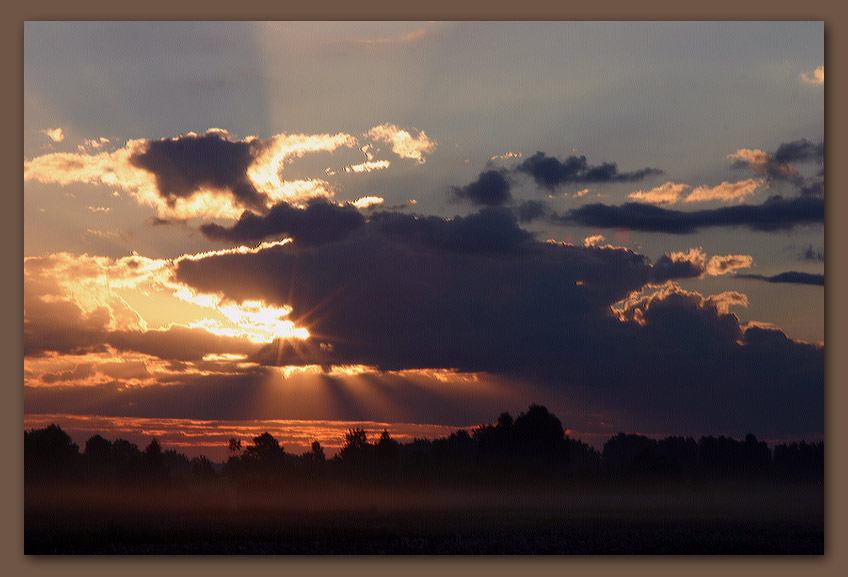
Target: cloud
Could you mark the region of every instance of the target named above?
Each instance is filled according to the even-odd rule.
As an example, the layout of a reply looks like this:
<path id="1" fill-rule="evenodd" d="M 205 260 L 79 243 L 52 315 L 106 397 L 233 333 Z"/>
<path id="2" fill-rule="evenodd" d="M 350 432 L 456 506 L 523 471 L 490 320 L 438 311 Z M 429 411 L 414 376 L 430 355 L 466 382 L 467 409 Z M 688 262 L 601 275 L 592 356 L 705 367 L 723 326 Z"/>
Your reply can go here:
<path id="1" fill-rule="evenodd" d="M 84 140 L 83 144 L 77 145 L 77 151 L 84 152 L 88 149 L 100 149 L 111 142 L 109 138 L 101 137 L 98 139 L 88 139 Z"/>
<path id="2" fill-rule="evenodd" d="M 715 187 L 701 186 L 695 187 L 689 195 L 681 198 L 682 194 L 691 187 L 685 184 L 670 182 L 646 191 L 636 191 L 629 194 L 628 198 L 642 202 L 660 205 L 672 205 L 682 200 L 685 203 L 714 201 L 718 200 L 727 202 L 742 201 L 745 197 L 753 194 L 757 189 L 768 185 L 764 179 L 748 179 L 734 183 L 724 182 Z"/>
<path id="3" fill-rule="evenodd" d="M 428 37 L 428 31 L 424 26 L 408 33 L 391 36 L 372 38 L 342 39 L 332 40 L 328 42 L 330 44 L 356 46 L 368 48 L 389 47 L 414 43 L 422 40 Z"/>
<path id="4" fill-rule="evenodd" d="M 802 248 L 798 256 L 801 260 L 821 263 L 825 262 L 824 251 L 824 247 L 816 247 L 811 244 Z"/>
<path id="5" fill-rule="evenodd" d="M 128 192 L 141 204 L 154 207 L 159 218 L 182 220 L 199 217 L 237 219 L 245 207 L 261 213 L 279 202 L 302 203 L 312 198 L 332 196 L 328 183 L 320 179 L 284 180 L 281 176 L 285 163 L 304 154 L 355 146 L 357 139 L 344 133 L 312 135 L 296 134 L 279 134 L 263 140 L 253 137 L 238 139 L 219 129 L 213 129 L 202 135 L 188 133 L 177 137 L 158 140 L 131 140 L 122 148 L 111 151 L 103 150 L 95 154 L 83 153 L 54 153 L 35 157 L 24 162 L 24 180 L 63 185 L 74 183 L 100 184 Z"/>
<path id="6" fill-rule="evenodd" d="M 595 166 L 588 164 L 585 156 L 569 156 L 564 161 L 548 156 L 543 152 L 537 152 L 518 165 L 514 171 L 530 174 L 538 185 L 548 189 L 553 189 L 564 184 L 585 183 L 635 182 L 650 176 L 662 175 L 663 171 L 653 168 L 648 168 L 630 172 L 619 172 L 616 164 L 607 162 Z"/>
<path id="7" fill-rule="evenodd" d="M 43 357 L 56 353 L 60 355 L 85 355 L 110 351 L 141 353 L 166 359 L 199 360 L 209 353 L 253 354 L 263 344 L 278 338 L 304 338 L 307 334 L 287 317 L 291 309 L 267 306 L 257 301 L 229 302 L 214 294 L 202 294 L 174 281 L 171 276 L 174 265 L 182 259 L 203 258 L 191 254 L 175 261 L 146 258 L 136 254 L 118 259 L 58 253 L 24 259 L 24 355 L 29 358 Z M 142 292 L 149 303 L 181 317 L 195 318 L 194 322 L 184 321 L 188 326 L 172 323 L 151 326 L 125 299 Z M 228 254 L 252 250 L 242 247 L 233 250 L 207 254 Z"/>
<path id="8" fill-rule="evenodd" d="M 267 214 L 258 215 L 246 210 L 232 227 L 226 227 L 212 223 L 202 224 L 199 229 L 203 235 L 212 240 L 239 243 L 253 242 L 272 237 L 280 238 L 282 236 L 293 237 L 296 241 L 309 245 L 318 245 L 340 240 L 363 225 L 365 220 L 354 205 L 338 205 L 318 199 L 307 204 L 303 209 L 292 206 L 286 203 L 281 203 L 271 208 Z"/>
<path id="9" fill-rule="evenodd" d="M 742 327 L 730 308 L 747 304 L 747 296 L 733 291 L 705 296 L 670 285 L 650 296 L 638 296 L 647 285 L 675 275 L 630 250 L 540 242 L 518 232 L 514 215 L 503 209 L 486 209 L 473 216 L 451 219 L 379 213 L 355 235 L 314 249 L 288 243 L 246 253 L 222 254 L 180 262 L 176 279 L 203 293 L 217 291 L 235 301 L 257 297 L 274 306 L 292 306 L 292 318 L 309 329 L 310 338 L 293 344 L 268 344 L 255 359 L 266 365 L 364 365 L 390 371 L 440 367 L 540 382 L 593 406 L 604 406 L 640 423 L 707 430 L 811 431 L 822 427 L 823 349 L 790 340 L 778 331 L 764 335 Z M 745 256 L 731 255 L 710 259 L 697 250 L 666 259 L 683 276 L 724 273 L 747 264 Z M 491 239 L 511 239 L 493 250 Z"/>
<path id="10" fill-rule="evenodd" d="M 390 161 L 384 160 L 379 161 L 369 161 L 354 165 L 345 166 L 344 170 L 347 172 L 361 173 L 366 172 L 370 172 L 387 168 L 390 166 Z"/>
<path id="11" fill-rule="evenodd" d="M 55 128 L 51 129 L 46 129 L 41 132 L 45 134 L 54 142 L 57 143 L 64 141 L 64 134 L 62 128 Z"/>
<path id="12" fill-rule="evenodd" d="M 132 165 L 147 171 L 154 175 L 158 192 L 172 208 L 177 198 L 187 198 L 202 190 L 208 189 L 229 191 L 240 206 L 264 209 L 265 200 L 248 175 L 248 170 L 262 151 L 262 143 L 254 139 L 241 141 L 229 139 L 226 133 L 215 131 L 200 135 L 190 135 L 147 142 L 143 148 L 129 157 L 129 161 Z"/>
<path id="13" fill-rule="evenodd" d="M 497 170 L 488 170 L 479 174 L 477 180 L 463 187 L 454 187 L 450 190 L 455 198 L 470 201 L 472 205 L 481 206 L 501 206 L 510 202 L 512 198 L 510 190 L 511 186 L 509 181 L 503 171 Z"/>
<path id="14" fill-rule="evenodd" d="M 748 255 L 727 255 L 725 256 L 715 256 L 711 257 L 705 269 L 706 274 L 710 276 L 715 276 L 727 274 L 741 268 L 750 268 L 753 264 L 753 258 Z"/>
<path id="15" fill-rule="evenodd" d="M 367 196 L 358 199 L 350 204 L 361 210 L 380 205 L 384 203 L 384 199 L 381 197 L 371 196 Z"/>
<path id="16" fill-rule="evenodd" d="M 771 276 L 767 276 L 755 274 L 737 274 L 736 278 L 752 279 L 765 281 L 771 283 L 784 283 L 803 284 L 820 286 L 824 286 L 824 275 L 800 272 L 790 271 Z"/>
<path id="17" fill-rule="evenodd" d="M 803 72 L 799 74 L 800 79 L 803 84 L 812 85 L 824 85 L 824 67 L 823 65 L 816 68 L 811 72 Z"/>
<path id="18" fill-rule="evenodd" d="M 605 237 L 602 235 L 594 235 L 585 238 L 583 243 L 585 247 L 594 246 L 598 246 L 600 243 L 605 241 Z"/>
<path id="19" fill-rule="evenodd" d="M 703 274 L 737 269 L 745 259 L 737 255 L 708 258 L 698 249 L 667 255 L 665 268 L 628 249 L 540 242 L 521 227 L 512 211 L 499 207 L 452 219 L 377 212 L 348 235 L 329 243 L 276 242 L 185 256 L 171 261 L 132 256 L 117 260 L 69 254 L 25 259 L 25 363 L 36 363 L 54 379 L 76 369 L 67 354 L 95 364 L 98 382 L 122 374 L 140 382 L 182 385 L 223 383 L 262 383 L 272 367 L 362 365 L 380 371 L 448 370 L 497 376 L 519 396 L 527 394 L 531 385 L 581 402 L 581 406 L 608 407 L 625 423 L 677 430 L 706 430 L 807 431 L 822 430 L 823 349 L 787 339 L 781 332 L 742 327 L 730 308 L 746 304 L 746 296 L 732 291 L 706 297 L 669 284 L 650 296 L 642 293 L 657 282 Z M 308 338 L 252 339 L 245 334 L 214 334 L 211 324 L 150 327 L 131 309 L 112 299 L 120 286 L 156 292 L 225 318 L 235 330 L 289 322 L 308 331 Z M 130 365 L 98 369 L 103 360 L 117 354 Z M 48 369 L 56 353 L 63 355 L 65 366 Z M 424 398 L 410 386 L 405 402 Z M 174 398 L 155 388 L 160 403 Z M 448 379 L 452 391 L 459 391 L 458 380 Z"/>
<path id="20" fill-rule="evenodd" d="M 57 382 L 83 380 L 95 374 L 95 371 L 91 363 L 79 363 L 71 370 L 64 371 L 59 373 L 46 373 L 41 376 L 42 381 L 49 384 Z"/>
<path id="21" fill-rule="evenodd" d="M 520 152 L 514 152 L 510 151 L 503 154 L 491 156 L 490 159 L 492 161 L 497 160 L 501 160 L 518 159 L 523 157 L 523 154 Z"/>
<path id="22" fill-rule="evenodd" d="M 654 204 L 673 204 L 677 203 L 682 193 L 691 187 L 685 184 L 676 183 L 669 181 L 664 184 L 647 191 L 636 191 L 629 194 L 628 197 L 634 200 Z"/>
<path id="23" fill-rule="evenodd" d="M 705 276 L 717 276 L 727 274 L 739 268 L 750 268 L 754 262 L 750 255 L 736 255 L 714 256 L 708 259 L 701 248 L 693 248 L 686 252 L 674 252 L 661 256 L 653 266 L 654 279 L 661 283 L 673 278 L 701 278 Z"/>
<path id="24" fill-rule="evenodd" d="M 428 138 L 424 131 L 419 131 L 418 136 L 414 137 L 409 131 L 400 128 L 394 124 L 387 123 L 372 128 L 364 135 L 374 140 L 385 142 L 392 145 L 392 151 L 401 158 L 411 159 L 423 164 L 426 160 L 424 155 L 432 153 L 436 147 L 436 142 Z"/>
<path id="25" fill-rule="evenodd" d="M 639 203 L 628 203 L 618 206 L 599 204 L 589 204 L 572 210 L 559 218 L 566 223 L 592 227 L 614 228 L 673 234 L 690 234 L 707 227 L 721 227 L 744 226 L 754 230 L 766 231 L 789 230 L 802 225 L 819 224 L 824 222 L 824 199 L 804 196 L 797 198 L 787 199 L 780 196 L 772 196 L 760 205 L 742 205 L 685 212 Z"/>
<path id="26" fill-rule="evenodd" d="M 545 202 L 533 200 L 522 201 L 515 211 L 515 212 L 519 222 L 527 223 L 542 219 L 551 217 L 553 213 L 549 206 Z"/>
<path id="27" fill-rule="evenodd" d="M 817 144 L 804 139 L 800 139 L 792 142 L 781 143 L 774 153 L 770 153 L 757 149 L 740 149 L 726 157 L 734 162 L 733 167 L 747 169 L 755 173 L 767 175 L 770 179 L 790 181 L 800 186 L 804 184 L 805 180 L 792 163 L 808 163 L 812 162 L 822 164 L 824 159 L 824 147 L 823 142 Z"/>
<path id="28" fill-rule="evenodd" d="M 747 179 L 749 180 L 740 181 L 733 183 L 723 182 L 719 185 L 714 187 L 700 186 L 694 189 L 683 201 L 687 203 L 696 202 L 705 202 L 717 200 L 728 202 L 732 202 L 736 201 L 741 202 L 744 198 L 753 194 L 758 189 L 766 185 L 766 181 L 762 179 Z"/>

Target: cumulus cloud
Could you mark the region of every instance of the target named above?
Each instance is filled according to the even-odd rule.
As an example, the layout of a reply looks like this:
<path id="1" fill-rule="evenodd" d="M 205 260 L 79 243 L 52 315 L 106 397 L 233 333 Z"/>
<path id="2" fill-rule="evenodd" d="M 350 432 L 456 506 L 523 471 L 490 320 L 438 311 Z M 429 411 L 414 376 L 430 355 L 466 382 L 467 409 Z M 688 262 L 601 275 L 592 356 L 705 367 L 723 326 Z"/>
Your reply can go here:
<path id="1" fill-rule="evenodd" d="M 113 151 L 101 150 L 96 153 L 53 153 L 26 160 L 24 166 L 24 179 L 63 185 L 74 183 L 100 184 L 128 192 L 141 204 L 153 207 L 160 218 L 182 220 L 199 217 L 236 219 L 246 207 L 261 212 L 282 201 L 300 203 L 316 197 L 333 195 L 327 182 L 320 179 L 284 180 L 281 176 L 286 161 L 311 153 L 355 146 L 356 138 L 342 133 L 330 135 L 279 134 L 263 140 L 253 137 L 238 139 L 219 129 L 213 129 L 202 135 L 192 133 L 159 140 L 130 140 L 124 147 Z"/>
<path id="2" fill-rule="evenodd" d="M 522 161 L 515 169 L 516 172 L 529 174 L 539 186 L 549 189 L 554 189 L 562 185 L 586 183 L 631 182 L 639 181 L 651 176 L 662 175 L 662 171 L 655 168 L 647 168 L 631 172 L 619 172 L 616 163 L 605 162 L 599 165 L 590 165 L 585 156 L 570 156 L 562 161 L 555 157 L 549 156 L 540 151 Z"/>
<path id="3" fill-rule="evenodd" d="M 246 253 L 228 253 L 180 262 L 176 279 L 203 293 L 217 291 L 235 301 L 258 297 L 277 306 L 292 306 L 292 317 L 309 329 L 310 339 L 291 345 L 268 345 L 256 358 L 266 365 L 366 365 L 389 371 L 439 367 L 542 380 L 558 390 L 579 391 L 582 399 L 610 404 L 627 413 L 662 419 L 685 418 L 701 423 L 817 431 L 822 419 L 823 349 L 787 339 L 780 331 L 764 334 L 740 325 L 731 308 L 748 304 L 746 295 L 734 291 L 705 296 L 668 285 L 650 297 L 638 294 L 661 277 L 675 276 L 630 250 L 540 242 L 519 232 L 513 213 L 502 209 L 486 209 L 475 215 L 453 220 L 378 212 L 357 234 L 313 250 L 290 243 Z M 699 250 L 667 257 L 680 275 L 721 274 L 747 264 L 747 257 L 735 255 L 707 259 Z M 502 239 L 493 251 L 493 239 Z"/>
<path id="4" fill-rule="evenodd" d="M 328 243 L 275 242 L 184 256 L 169 262 L 136 256 L 115 260 L 75 255 L 55 255 L 25 260 L 25 355 L 46 364 L 52 354 L 97 355 L 116 351 L 138 365 L 97 369 L 97 375 L 123 374 L 161 383 L 208 382 L 209 370 L 227 379 L 256 378 L 271 366 L 316 366 L 361 365 L 387 371 L 446 369 L 502 376 L 514 384 L 525 378 L 593 403 L 676 427 L 675 419 L 762 430 L 820 430 L 823 383 L 823 349 L 788 340 L 783 333 L 741 326 L 731 309 L 747 302 L 744 294 L 731 292 L 705 296 L 668 285 L 649 297 L 641 293 L 660 280 L 727 272 L 746 263 L 740 255 L 708 258 L 698 249 L 667 255 L 665 266 L 627 249 L 540 242 L 520 227 L 512 210 L 487 208 L 468 216 L 450 219 L 381 212 L 360 223 L 354 232 Z M 257 341 L 239 335 L 216 334 L 204 325 L 150 327 L 110 298 L 117 285 L 151 288 L 156 280 L 169 297 L 248 323 L 288 321 L 308 332 L 308 337 Z M 73 378 L 74 364 L 49 371 L 49 379 Z"/>
<path id="5" fill-rule="evenodd" d="M 388 123 L 371 128 L 365 136 L 377 141 L 385 142 L 391 144 L 393 152 L 401 158 L 414 160 L 421 164 L 427 161 L 424 155 L 434 152 L 436 146 L 436 142 L 428 138 L 424 131 L 419 131 L 415 137 L 408 131 L 400 128 L 394 124 Z"/>
<path id="6" fill-rule="evenodd" d="M 605 241 L 605 237 L 602 235 L 595 235 L 584 238 L 583 244 L 587 247 L 592 246 L 597 246 L 601 243 Z"/>
<path id="7" fill-rule="evenodd" d="M 824 65 L 816 67 L 812 72 L 801 72 L 799 76 L 802 83 L 810 85 L 824 85 Z"/>
<path id="8" fill-rule="evenodd" d="M 588 204 L 572 210 L 561 217 L 562 222 L 594 227 L 626 229 L 673 234 L 691 234 L 703 228 L 714 227 L 744 226 L 754 230 L 768 231 L 789 230 L 802 225 L 820 224 L 824 222 L 824 199 L 808 196 L 787 199 L 780 196 L 772 196 L 760 205 L 741 205 L 694 211 L 680 211 L 639 203 L 628 203 L 618 206 L 599 204 Z"/>
<path id="9" fill-rule="evenodd" d="M 450 190 L 455 198 L 469 201 L 472 205 L 483 206 L 500 206 L 508 203 L 512 200 L 510 183 L 503 171 L 493 169 L 480 173 L 477 180 L 463 187 L 454 187 Z"/>

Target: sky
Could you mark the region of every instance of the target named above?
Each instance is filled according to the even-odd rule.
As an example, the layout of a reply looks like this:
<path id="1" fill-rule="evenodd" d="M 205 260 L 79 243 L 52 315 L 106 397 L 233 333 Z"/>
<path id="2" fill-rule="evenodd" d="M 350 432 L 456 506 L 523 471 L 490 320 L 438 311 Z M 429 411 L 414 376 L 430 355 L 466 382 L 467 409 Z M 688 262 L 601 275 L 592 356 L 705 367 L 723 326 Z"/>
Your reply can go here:
<path id="1" fill-rule="evenodd" d="M 824 30 L 822 22 L 314 22 L 308 23 L 26 22 L 24 34 L 24 424 L 53 419 L 74 430 L 148 431 L 197 451 L 224 430 L 250 433 L 272 423 L 289 447 L 308 446 L 308 434 L 331 446 L 352 421 L 406 435 L 443 435 L 446 427 L 471 427 L 538 402 L 559 416 L 568 434 L 591 442 L 624 431 L 654 435 L 753 434 L 769 440 L 824 437 Z"/>

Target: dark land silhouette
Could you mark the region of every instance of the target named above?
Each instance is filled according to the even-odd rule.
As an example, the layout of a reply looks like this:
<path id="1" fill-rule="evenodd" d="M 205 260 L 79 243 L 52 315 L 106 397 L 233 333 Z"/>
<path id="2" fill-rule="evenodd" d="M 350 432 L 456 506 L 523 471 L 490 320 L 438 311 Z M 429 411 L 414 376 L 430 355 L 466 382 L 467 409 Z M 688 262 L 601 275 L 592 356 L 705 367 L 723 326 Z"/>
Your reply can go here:
<path id="1" fill-rule="evenodd" d="M 191 459 L 152 440 L 144 449 L 121 438 L 111 441 L 95 434 L 81 448 L 57 425 L 25 432 L 25 552 L 29 554 L 72 553 L 785 553 L 822 554 L 824 549 L 824 443 L 791 442 L 770 447 L 750 433 L 742 441 L 723 436 L 650 438 L 642 435 L 619 433 L 606 441 L 601 452 L 564 434 L 560 420 L 543 406 L 533 405 L 516 417 L 503 412 L 493 424 L 457 431 L 444 438 L 399 443 L 386 431 L 372 440 L 363 429 L 350 429 L 338 454 L 328 460 L 318 440 L 303 454 L 291 454 L 268 432 L 248 440 L 230 439 L 228 461 L 217 464 L 202 456 Z"/>

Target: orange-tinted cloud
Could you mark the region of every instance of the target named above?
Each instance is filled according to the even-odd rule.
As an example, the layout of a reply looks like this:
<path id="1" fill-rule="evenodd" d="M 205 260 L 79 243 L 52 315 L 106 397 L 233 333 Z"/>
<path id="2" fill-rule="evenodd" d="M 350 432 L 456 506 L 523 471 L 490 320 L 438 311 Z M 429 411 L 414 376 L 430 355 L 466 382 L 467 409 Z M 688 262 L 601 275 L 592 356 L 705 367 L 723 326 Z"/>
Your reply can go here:
<path id="1" fill-rule="evenodd" d="M 679 199 L 682 193 L 691 187 L 685 184 L 676 183 L 669 181 L 662 185 L 646 191 L 636 191 L 629 194 L 628 197 L 635 200 L 655 204 L 675 204 Z"/>
<path id="2" fill-rule="evenodd" d="M 700 186 L 694 189 L 683 201 L 687 203 L 696 202 L 706 202 L 718 200 L 725 202 L 741 202 L 747 197 L 752 195 L 759 189 L 768 185 L 764 179 L 748 179 L 732 183 L 724 181 L 719 185 L 712 187 L 704 186 Z"/>
<path id="3" fill-rule="evenodd" d="M 413 137 L 409 131 L 401 128 L 394 124 L 387 123 L 372 128 L 365 135 L 366 137 L 391 144 L 393 152 L 401 158 L 411 159 L 421 163 L 426 162 L 425 154 L 431 154 L 436 149 L 436 142 L 430 139 L 424 131 L 419 131 L 417 136 Z"/>
<path id="4" fill-rule="evenodd" d="M 58 143 L 64 141 L 64 134 L 62 128 L 57 127 L 57 128 L 43 130 L 42 133 L 46 134 L 53 142 Z"/>
<path id="5" fill-rule="evenodd" d="M 823 65 L 816 68 L 811 72 L 802 72 L 799 76 L 803 84 L 812 85 L 824 85 L 824 67 Z"/>
<path id="6" fill-rule="evenodd" d="M 199 217 L 237 219 L 245 206 L 268 207 L 280 201 L 303 202 L 316 196 L 332 196 L 328 183 L 319 179 L 285 180 L 280 176 L 286 162 L 309 153 L 354 146 L 357 139 L 345 134 L 323 135 L 279 134 L 263 141 L 253 137 L 237 140 L 221 129 L 213 129 L 202 135 L 188 133 L 179 137 L 154 141 L 130 140 L 124 147 L 113 151 L 47 154 L 24 161 L 24 180 L 63 185 L 74 183 L 100 184 L 128 192 L 141 204 L 153 207 L 160 218 L 186 219 Z M 200 161 L 211 154 L 220 158 L 214 162 Z M 98 141 L 100 149 L 108 143 Z"/>

